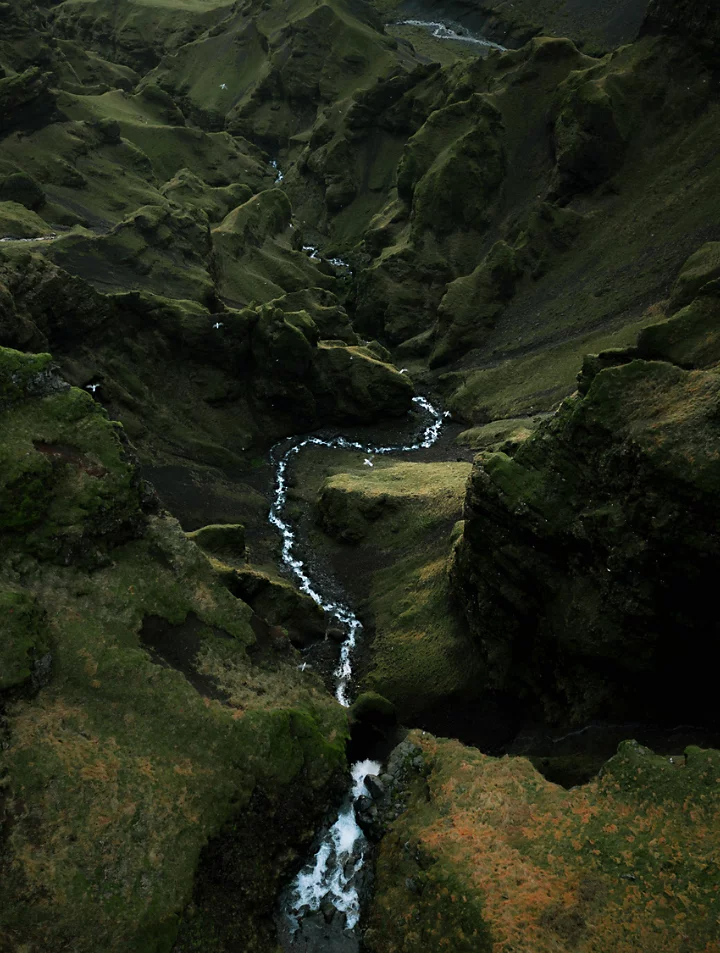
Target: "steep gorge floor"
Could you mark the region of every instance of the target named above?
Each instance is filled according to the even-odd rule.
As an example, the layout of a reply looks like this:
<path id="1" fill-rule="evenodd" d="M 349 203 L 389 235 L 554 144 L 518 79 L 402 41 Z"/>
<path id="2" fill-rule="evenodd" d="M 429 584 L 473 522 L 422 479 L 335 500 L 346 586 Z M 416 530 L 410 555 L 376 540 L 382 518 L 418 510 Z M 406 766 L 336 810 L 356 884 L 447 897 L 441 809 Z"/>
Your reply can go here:
<path id="1" fill-rule="evenodd" d="M 378 844 L 375 894 L 353 940 L 342 939 L 373 952 L 633 950 L 713 953 L 717 948 L 717 779 L 715 694 L 709 642 L 717 627 L 709 593 L 717 574 L 719 185 L 717 15 L 706 2 L 614 2 L 591 14 L 583 4 L 368 5 L 358 0 L 268 2 L 213 0 L 65 0 L 59 4 L 0 3 L 0 691 L 4 758 L 0 776 L 0 951 L 232 952 L 274 949 L 277 898 L 348 787 L 346 759 L 388 752 L 415 725 L 356 808 L 360 824 Z M 343 633 L 280 568 L 280 541 L 267 520 L 275 469 L 268 450 L 291 434 L 353 435 L 363 443 L 402 443 L 417 391 L 441 400 L 452 416 L 438 444 L 409 457 L 307 447 L 292 466 L 288 510 L 313 573 L 352 601 L 365 626 L 350 715 L 327 692 Z M 433 9 L 512 48 L 479 54 L 393 21 Z M 630 737 L 597 780 L 584 783 Z"/>

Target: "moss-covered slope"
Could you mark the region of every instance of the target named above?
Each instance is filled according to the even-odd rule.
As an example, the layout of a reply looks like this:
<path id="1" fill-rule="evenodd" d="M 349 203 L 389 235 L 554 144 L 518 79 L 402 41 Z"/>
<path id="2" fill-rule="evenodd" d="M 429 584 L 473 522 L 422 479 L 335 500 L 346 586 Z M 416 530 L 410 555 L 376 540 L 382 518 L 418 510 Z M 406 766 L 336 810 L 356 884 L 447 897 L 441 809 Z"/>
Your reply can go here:
<path id="1" fill-rule="evenodd" d="M 415 732 L 409 737 L 416 747 L 409 760 L 411 778 L 404 811 L 381 842 L 377 867 L 377 886 L 365 942 L 373 953 L 433 953 L 448 949 L 470 953 L 513 949 L 517 953 L 564 953 L 568 951 L 667 953 L 717 950 L 718 876 L 713 857 L 717 849 L 719 752 L 690 746 L 682 757 L 661 757 L 632 741 L 624 742 L 593 783 L 567 791 L 544 780 L 524 758 L 494 759 L 454 742 Z"/>
<path id="2" fill-rule="evenodd" d="M 460 514 L 469 464 L 461 462 L 423 463 L 375 459 L 372 470 L 357 459 L 358 469 L 331 475 L 321 485 L 317 502 L 318 520 L 324 532 L 342 545 L 330 549 L 340 556 L 343 547 L 353 546 L 352 559 L 362 574 L 360 609 L 372 634 L 367 670 L 360 687 L 380 693 L 394 703 L 401 720 L 426 722 L 449 708 L 464 706 L 468 697 L 478 697 L 483 683 L 483 665 L 451 604 L 447 577 L 455 523 Z M 327 541 L 317 540 L 318 548 L 328 547 Z"/>
<path id="3" fill-rule="evenodd" d="M 314 678 L 299 671 L 286 637 L 268 634 L 247 605 L 231 595 L 205 556 L 169 516 L 157 513 L 157 500 L 141 479 L 121 430 L 88 395 L 64 383 L 47 356 L 29 357 L 4 349 L 0 353 L 0 534 L 1 538 L 0 587 L 3 730 L 0 936 L 8 949 L 49 949 L 71 944 L 77 951 L 171 950 L 196 880 L 195 917 L 204 922 L 204 848 L 222 830 L 234 892 L 225 897 L 212 896 L 217 924 L 205 923 L 201 949 L 265 950 L 272 945 L 270 923 L 277 881 L 324 811 L 344 764 L 345 715 Z"/>

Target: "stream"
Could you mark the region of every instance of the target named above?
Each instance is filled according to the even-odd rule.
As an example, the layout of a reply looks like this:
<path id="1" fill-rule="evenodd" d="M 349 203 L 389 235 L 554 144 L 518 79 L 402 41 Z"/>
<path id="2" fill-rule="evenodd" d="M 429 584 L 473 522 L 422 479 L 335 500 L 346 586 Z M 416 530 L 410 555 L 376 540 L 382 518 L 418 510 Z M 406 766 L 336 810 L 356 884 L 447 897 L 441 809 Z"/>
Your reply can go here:
<path id="1" fill-rule="evenodd" d="M 429 31 L 433 37 L 442 40 L 460 42 L 475 45 L 489 50 L 493 49 L 505 52 L 507 48 L 497 43 L 480 36 L 475 35 L 464 27 L 456 23 L 449 24 L 444 22 L 415 19 L 406 19 L 404 20 L 396 21 L 395 25 L 420 27 Z"/>
<path id="2" fill-rule="evenodd" d="M 285 950 L 326 950 L 355 952 L 360 942 L 352 933 L 360 918 L 359 886 L 364 875 L 363 869 L 368 843 L 355 818 L 354 803 L 360 796 L 367 793 L 365 778 L 380 773 L 381 763 L 364 759 L 351 765 L 352 785 L 341 806 L 336 820 L 318 839 L 314 855 L 286 890 L 282 898 L 279 931 Z M 361 621 L 346 603 L 322 594 L 320 583 L 309 575 L 304 562 L 295 554 L 296 534 L 285 514 L 288 486 L 288 468 L 293 458 L 305 447 L 311 445 L 362 451 L 366 455 L 365 464 L 372 466 L 372 456 L 430 448 L 438 440 L 447 413 L 443 413 L 424 397 L 413 397 L 414 405 L 429 418 L 428 424 L 414 441 L 401 445 L 378 446 L 356 442 L 340 436 L 329 439 L 305 436 L 283 451 L 275 448 L 273 454 L 276 464 L 276 479 L 269 521 L 280 532 L 282 540 L 282 562 L 294 576 L 300 589 L 309 595 L 346 634 L 334 673 L 335 695 L 342 706 L 349 707 L 353 672 L 353 655 L 363 628 Z M 328 946 L 328 929 L 333 933 L 332 945 Z"/>

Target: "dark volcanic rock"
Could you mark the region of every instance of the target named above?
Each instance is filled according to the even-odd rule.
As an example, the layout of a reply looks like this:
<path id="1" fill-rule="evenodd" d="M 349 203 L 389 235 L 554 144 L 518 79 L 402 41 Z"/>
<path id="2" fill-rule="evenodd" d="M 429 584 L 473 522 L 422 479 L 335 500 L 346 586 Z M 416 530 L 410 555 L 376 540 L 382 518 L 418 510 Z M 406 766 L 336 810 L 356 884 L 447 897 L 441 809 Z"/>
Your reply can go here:
<path id="1" fill-rule="evenodd" d="M 648 34 L 663 33 L 675 35 L 688 40 L 712 60 L 718 60 L 720 45 L 720 10 L 714 0 L 651 0 L 648 7 L 646 19 L 641 32 Z"/>
<path id="2" fill-rule="evenodd" d="M 643 333 L 639 350 L 622 350 L 585 361 L 579 394 L 567 400 L 558 413 L 510 457 L 500 453 L 481 453 L 476 460 L 467 495 L 465 532 L 457 547 L 452 575 L 455 592 L 483 649 L 493 687 L 515 694 L 551 720 L 568 715 L 573 720 L 614 717 L 710 722 L 714 717 L 712 675 L 704 662 L 708 633 L 717 631 L 716 613 L 709 598 L 720 564 L 720 544 L 714 529 L 720 516 L 718 448 L 720 425 L 716 409 L 720 393 L 715 336 L 720 304 L 708 284 L 701 298 L 669 320 Z"/>

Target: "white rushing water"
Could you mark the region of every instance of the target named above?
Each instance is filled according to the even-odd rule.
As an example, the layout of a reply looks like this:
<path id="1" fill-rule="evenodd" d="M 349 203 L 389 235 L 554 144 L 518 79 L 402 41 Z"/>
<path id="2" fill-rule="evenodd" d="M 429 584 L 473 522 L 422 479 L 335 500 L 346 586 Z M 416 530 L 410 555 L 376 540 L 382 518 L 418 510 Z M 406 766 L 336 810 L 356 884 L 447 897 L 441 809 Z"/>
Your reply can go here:
<path id="1" fill-rule="evenodd" d="M 309 595 L 329 616 L 334 617 L 347 632 L 347 636 L 342 644 L 339 663 L 335 671 L 336 695 L 339 702 L 347 707 L 349 703 L 348 690 L 352 675 L 352 653 L 362 628 L 361 622 L 352 610 L 342 602 L 327 598 L 319 591 L 319 586 L 307 573 L 304 562 L 295 555 L 296 533 L 284 516 L 284 509 L 287 498 L 287 472 L 290 461 L 302 448 L 309 445 L 324 446 L 329 448 L 356 449 L 368 455 L 384 455 L 396 452 L 409 452 L 431 447 L 438 439 L 446 413 L 439 411 L 425 397 L 414 397 L 413 402 L 431 416 L 431 421 L 415 442 L 404 445 L 374 446 L 353 441 L 341 436 L 327 440 L 317 437 L 307 437 L 294 444 L 286 450 L 277 463 L 275 487 L 269 520 L 280 531 L 282 539 L 282 561 L 294 575 L 301 590 Z"/>
<path id="2" fill-rule="evenodd" d="M 355 879 L 363 865 L 367 842 L 356 820 L 354 809 L 354 801 L 363 794 L 368 794 L 364 781 L 367 776 L 377 774 L 381 768 L 380 762 L 365 760 L 355 763 L 352 767 L 353 784 L 350 794 L 343 803 L 337 819 L 325 836 L 312 862 L 298 874 L 291 891 L 291 905 L 290 918 L 296 929 L 303 911 L 318 911 L 324 899 L 329 899 L 333 906 L 346 917 L 345 928 L 353 929 L 360 918 L 360 901 Z"/>
<path id="3" fill-rule="evenodd" d="M 277 160 L 274 159 L 270 161 L 270 165 L 276 174 L 275 180 L 275 184 L 281 183 L 284 179 L 284 173 L 279 169 L 278 165 Z"/>
<path id="4" fill-rule="evenodd" d="M 316 247 L 311 245 L 303 245 L 302 250 L 311 254 L 309 256 L 311 260 L 320 260 L 320 256 Z"/>
<path id="5" fill-rule="evenodd" d="M 496 49 L 504 52 L 508 49 L 499 44 L 481 37 L 474 36 L 458 24 L 453 28 L 442 22 L 408 19 L 399 21 L 397 25 L 403 25 L 420 27 L 430 31 L 432 36 L 439 39 L 457 41 L 480 46 L 489 49 Z"/>
<path id="6" fill-rule="evenodd" d="M 297 876 L 290 889 L 286 910 L 294 933 L 298 928 L 304 913 L 318 911 L 324 900 L 328 899 L 334 908 L 346 916 L 345 927 L 353 930 L 360 916 L 360 903 L 356 881 L 363 864 L 368 844 L 355 816 L 354 803 L 366 790 L 365 779 L 368 775 L 380 773 L 381 764 L 366 759 L 352 765 L 352 788 L 342 805 L 336 821 L 325 834 L 313 859 Z M 341 625 L 347 633 L 334 674 L 337 700 L 346 708 L 350 703 L 349 693 L 353 672 L 353 653 L 363 626 L 356 614 L 345 603 L 323 596 L 319 584 L 308 574 L 304 562 L 295 555 L 296 534 L 284 514 L 288 485 L 287 471 L 291 460 L 304 447 L 311 445 L 358 450 L 367 455 L 364 462 L 372 466 L 371 456 L 418 450 L 431 447 L 437 440 L 447 414 L 440 411 L 424 397 L 414 397 L 414 404 L 430 416 L 430 421 L 415 441 L 404 445 L 378 446 L 356 442 L 340 436 L 327 440 L 317 437 L 306 437 L 286 449 L 277 462 L 276 481 L 269 520 L 280 532 L 282 539 L 282 560 L 295 577 L 301 590 L 309 595 L 324 611 Z"/>
<path id="7" fill-rule="evenodd" d="M 1 237 L 0 242 L 29 243 L 43 242 L 50 241 L 58 236 L 54 234 L 50 234 L 50 235 L 32 238 Z"/>

